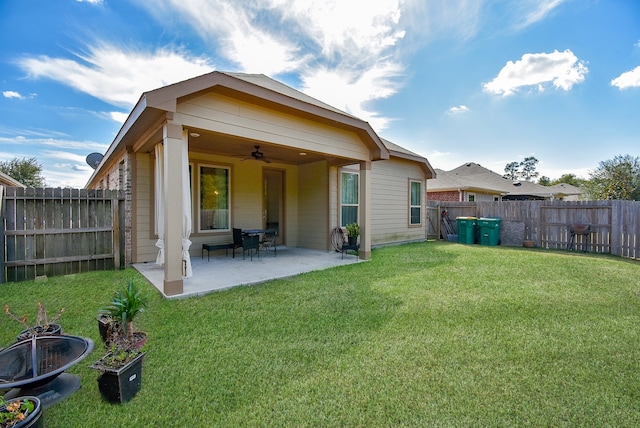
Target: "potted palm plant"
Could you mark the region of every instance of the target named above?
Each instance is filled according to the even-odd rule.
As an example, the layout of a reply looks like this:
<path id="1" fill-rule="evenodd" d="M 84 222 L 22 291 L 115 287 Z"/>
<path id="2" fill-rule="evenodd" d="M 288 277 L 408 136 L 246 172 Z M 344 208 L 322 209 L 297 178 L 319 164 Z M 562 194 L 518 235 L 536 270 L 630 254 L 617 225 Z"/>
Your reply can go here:
<path id="1" fill-rule="evenodd" d="M 90 367 L 102 373 L 98 380 L 99 391 L 105 400 L 112 403 L 122 403 L 128 401 L 135 396 L 141 387 L 142 363 L 146 353 L 141 349 L 146 341 L 146 333 L 134 330 L 133 320 L 146 309 L 146 299 L 131 280 L 126 288 L 115 293 L 109 305 L 101 310 L 100 313 L 107 316 L 107 323 L 105 343 L 106 353 Z"/>
<path id="2" fill-rule="evenodd" d="M 356 223 L 351 223 L 344 226 L 347 230 L 349 243 L 350 246 L 355 246 L 357 243 L 357 239 L 360 234 L 360 228 L 358 224 Z"/>
<path id="3" fill-rule="evenodd" d="M 146 340 L 146 333 L 140 331 L 136 331 L 133 322 L 138 315 L 145 311 L 147 300 L 142 294 L 140 290 L 134 285 L 133 281 L 129 281 L 128 286 L 123 290 L 116 291 L 109 305 L 100 310 L 98 320 L 101 335 L 106 345 L 109 346 L 111 340 L 111 336 L 117 336 L 121 341 L 124 336 L 130 345 L 135 347 L 137 343 L 141 347 Z"/>
<path id="4" fill-rule="evenodd" d="M 38 301 L 37 308 L 37 313 L 35 325 L 29 325 L 27 315 L 18 316 L 11 312 L 8 305 L 5 305 L 5 312 L 8 316 L 21 324 L 23 329 L 16 339 L 20 341 L 31 338 L 35 336 L 48 335 L 54 335 L 61 334 L 62 329 L 60 324 L 56 323 L 66 309 L 62 308 L 53 318 L 48 318 L 46 309 L 42 303 Z"/>
<path id="5" fill-rule="evenodd" d="M 34 396 L 23 396 L 5 401 L 0 397 L 0 428 L 34 428 L 43 426 L 42 407 L 40 400 Z"/>

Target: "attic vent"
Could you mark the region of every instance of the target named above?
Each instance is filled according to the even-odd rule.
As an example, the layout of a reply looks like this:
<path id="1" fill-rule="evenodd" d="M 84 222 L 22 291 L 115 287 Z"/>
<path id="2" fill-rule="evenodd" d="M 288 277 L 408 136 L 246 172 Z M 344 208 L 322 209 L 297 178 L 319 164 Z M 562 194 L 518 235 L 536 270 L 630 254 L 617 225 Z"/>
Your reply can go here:
<path id="1" fill-rule="evenodd" d="M 472 167 L 470 166 L 473 164 L 469 163 L 465 165 L 468 167 Z"/>
<path id="2" fill-rule="evenodd" d="M 517 187 L 522 185 L 522 183 L 520 182 L 513 182 L 512 184 Z"/>

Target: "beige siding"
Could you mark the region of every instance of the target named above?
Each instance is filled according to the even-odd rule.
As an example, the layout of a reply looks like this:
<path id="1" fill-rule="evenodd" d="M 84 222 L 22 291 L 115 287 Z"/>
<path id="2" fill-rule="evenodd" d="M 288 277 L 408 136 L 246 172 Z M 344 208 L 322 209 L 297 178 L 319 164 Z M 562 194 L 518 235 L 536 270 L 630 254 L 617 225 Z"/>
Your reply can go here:
<path id="1" fill-rule="evenodd" d="M 425 210 L 426 190 L 424 172 L 417 163 L 406 161 L 396 158 L 392 158 L 389 160 L 372 163 L 372 210 L 371 214 L 372 224 L 372 245 L 380 245 L 425 239 L 426 234 L 425 223 Z M 422 181 L 422 223 L 419 227 L 409 225 L 409 179 Z"/>
<path id="2" fill-rule="evenodd" d="M 325 250 L 329 250 L 329 214 L 327 209 L 329 202 L 328 185 L 329 181 L 328 176 L 328 167 L 326 162 L 319 162 L 305 165 L 299 167 L 299 233 L 298 244 L 302 247 Z"/>
<path id="3" fill-rule="evenodd" d="M 355 133 L 279 112 L 268 108 L 240 101 L 218 94 L 210 93 L 179 104 L 174 120 L 188 127 L 196 127 L 254 140 L 316 152 L 325 153 L 335 156 L 365 160 L 369 160 L 369 152 Z"/>
<path id="4" fill-rule="evenodd" d="M 134 183 L 135 189 L 133 193 L 135 196 L 134 207 L 135 205 L 135 239 L 136 247 L 134 250 L 134 262 L 142 262 L 155 261 L 159 249 L 155 245 L 157 238 L 153 229 L 153 215 L 154 211 L 153 204 L 153 191 L 152 168 L 154 156 L 147 154 L 137 154 L 135 157 L 137 175 Z"/>

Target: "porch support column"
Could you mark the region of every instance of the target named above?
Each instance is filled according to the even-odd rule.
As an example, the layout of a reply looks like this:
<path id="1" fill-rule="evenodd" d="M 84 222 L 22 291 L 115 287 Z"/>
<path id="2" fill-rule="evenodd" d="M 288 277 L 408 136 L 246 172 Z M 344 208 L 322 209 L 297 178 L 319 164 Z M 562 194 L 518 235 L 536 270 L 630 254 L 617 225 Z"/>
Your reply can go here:
<path id="1" fill-rule="evenodd" d="M 164 277 L 163 290 L 165 295 L 169 296 L 183 293 L 183 279 L 182 272 L 183 268 L 182 245 L 182 182 L 183 178 L 182 165 L 189 162 L 183 162 L 183 145 L 188 144 L 187 135 L 180 124 L 165 123 L 163 127 L 164 161 L 164 250 Z"/>
<path id="2" fill-rule="evenodd" d="M 371 162 L 369 161 L 360 163 L 360 219 L 359 218 L 361 228 L 359 257 L 365 260 L 369 260 L 371 257 L 371 241 L 372 237 L 371 226 Z"/>

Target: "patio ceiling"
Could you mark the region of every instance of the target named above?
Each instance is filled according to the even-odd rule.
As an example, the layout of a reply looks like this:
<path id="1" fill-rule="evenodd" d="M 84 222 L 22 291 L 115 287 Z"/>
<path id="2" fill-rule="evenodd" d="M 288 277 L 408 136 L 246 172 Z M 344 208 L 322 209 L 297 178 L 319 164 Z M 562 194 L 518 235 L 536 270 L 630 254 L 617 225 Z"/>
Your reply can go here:
<path id="1" fill-rule="evenodd" d="M 251 153 L 256 150 L 256 146 L 260 146 L 260 152 L 264 153 L 264 158 L 275 163 L 281 163 L 297 165 L 311 163 L 326 160 L 331 164 L 336 166 L 352 164 L 355 162 L 353 159 L 339 158 L 319 153 L 294 149 L 290 147 L 276 145 L 259 141 L 244 139 L 239 137 L 217 133 L 209 131 L 197 129 L 189 129 L 189 151 L 235 157 L 255 161 L 257 161 L 251 157 Z M 191 134 L 197 134 L 197 137 Z"/>

